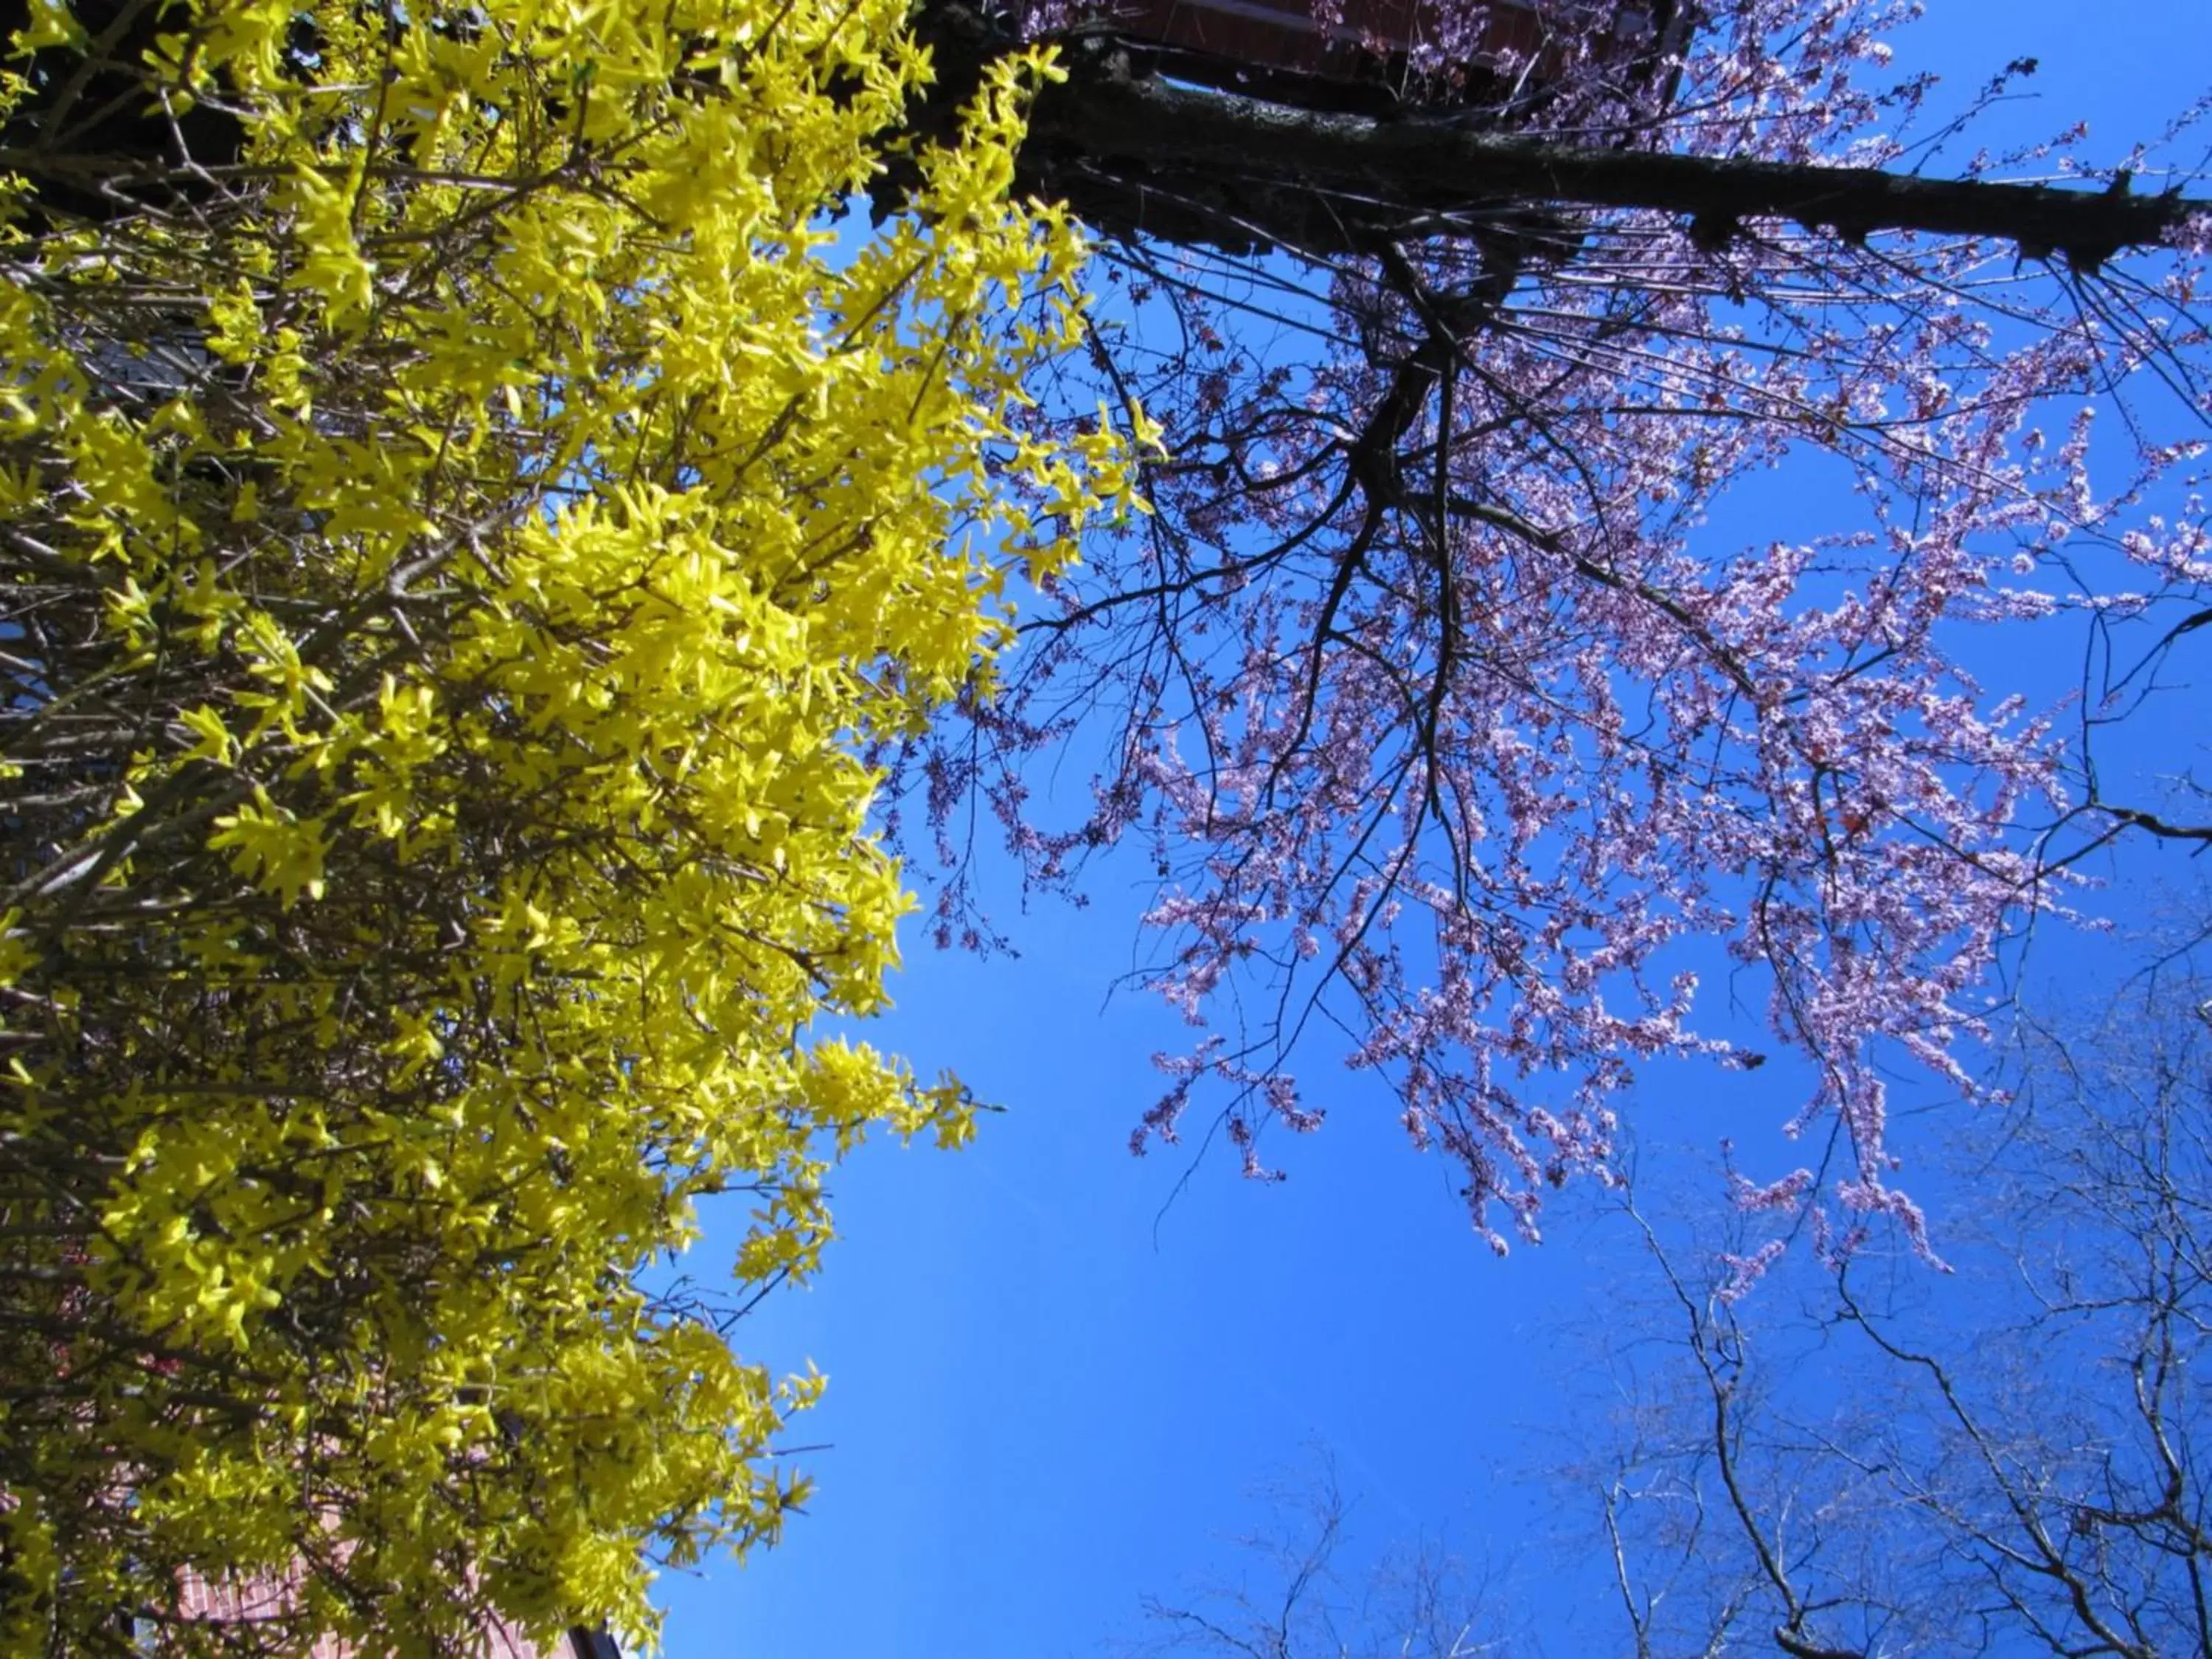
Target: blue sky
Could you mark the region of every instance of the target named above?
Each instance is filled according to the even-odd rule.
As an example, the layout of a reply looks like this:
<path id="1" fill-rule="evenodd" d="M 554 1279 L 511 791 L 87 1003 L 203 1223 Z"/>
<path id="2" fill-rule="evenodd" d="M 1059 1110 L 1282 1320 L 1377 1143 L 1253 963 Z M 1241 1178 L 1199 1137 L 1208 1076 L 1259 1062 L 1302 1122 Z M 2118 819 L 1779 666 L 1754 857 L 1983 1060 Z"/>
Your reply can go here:
<path id="1" fill-rule="evenodd" d="M 824 1405 L 794 1427 L 818 1491 L 781 1548 L 662 1583 L 672 1659 L 827 1659 L 860 1655 L 1040 1659 L 1097 1653 L 1142 1632 L 1139 1597 L 1235 1575 L 1230 1538 L 1255 1522 L 1255 1486 L 1328 1459 L 1370 1543 L 1429 1537 L 1544 1579 L 1558 1616 L 1600 1590 L 1545 1554 L 1551 1498 L 1513 1476 L 1543 1464 L 1577 1378 L 1587 1376 L 1620 1256 L 1612 1231 L 1563 1218 L 1543 1245 L 1497 1262 L 1470 1233 L 1445 1166 L 1407 1150 L 1379 1085 L 1349 1074 L 1329 1081 L 1330 1121 L 1313 1139 L 1269 1146 L 1291 1178 L 1273 1188 L 1240 1182 L 1230 1157 L 1127 1156 L 1127 1134 L 1160 1087 L 1148 1055 L 1187 1036 L 1186 1028 L 1136 994 L 1107 994 L 1132 959 L 1142 870 L 1108 863 L 1085 912 L 1052 905 L 1012 918 L 1019 959 L 937 955 L 915 934 L 895 1012 L 866 1034 L 927 1074 L 951 1066 L 999 1113 L 965 1152 L 869 1149 L 834 1184 L 841 1232 L 818 1285 L 772 1300 L 738 1334 L 744 1351 L 781 1371 L 812 1359 L 831 1379 Z M 2002 112 L 2013 131 L 2043 131 L 2087 118 L 2094 160 L 2149 135 L 2212 81 L 2212 13 L 2201 0 L 2110 0 L 2105 4 L 1932 0 L 1936 16 L 1901 40 L 1899 67 L 1935 67 L 1964 91 L 2022 55 L 2041 58 L 2035 101 Z M 1754 1073 L 1664 1067 L 1647 1076 L 1631 1109 L 1647 1159 L 1704 1156 L 1732 1134 L 1750 1167 L 1784 1170 L 1802 1158 L 1775 1133 L 1799 1096 L 1781 1066 Z M 2148 915 L 2184 860 L 2134 860 L 2108 900 L 2126 918 Z M 1750 517 L 1788 510 L 1783 483 L 1771 498 L 1731 503 Z"/>

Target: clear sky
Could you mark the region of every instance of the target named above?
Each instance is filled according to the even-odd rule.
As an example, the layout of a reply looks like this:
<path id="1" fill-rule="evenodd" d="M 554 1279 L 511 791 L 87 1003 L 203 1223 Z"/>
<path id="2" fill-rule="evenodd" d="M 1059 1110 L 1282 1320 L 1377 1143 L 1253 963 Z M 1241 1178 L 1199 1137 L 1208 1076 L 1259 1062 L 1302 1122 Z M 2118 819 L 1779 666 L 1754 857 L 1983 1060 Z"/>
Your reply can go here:
<path id="1" fill-rule="evenodd" d="M 1570 1605 L 1596 1591 L 1539 1552 L 1548 1499 L 1512 1476 L 1543 1464 L 1617 1265 L 1614 1238 L 1588 1225 L 1557 1224 L 1546 1245 L 1497 1262 L 1469 1232 L 1444 1164 L 1407 1150 L 1379 1084 L 1347 1074 L 1327 1093 L 1331 1121 L 1311 1139 L 1269 1146 L 1291 1177 L 1274 1188 L 1239 1182 L 1230 1157 L 1127 1156 L 1127 1134 L 1160 1087 L 1148 1056 L 1188 1034 L 1138 994 L 1107 994 L 1132 958 L 1142 872 L 1107 866 L 1086 912 L 1052 905 L 1012 918 L 1020 959 L 939 956 L 915 937 L 894 1013 L 867 1034 L 928 1073 L 948 1065 L 1004 1111 L 963 1153 L 870 1149 L 836 1180 L 841 1235 L 817 1286 L 772 1301 L 738 1334 L 741 1349 L 781 1371 L 813 1359 L 831 1379 L 825 1404 L 794 1426 L 819 1490 L 782 1545 L 745 1565 L 663 1580 L 672 1659 L 846 1659 L 859 1655 L 1041 1659 L 1096 1653 L 1141 1631 L 1139 1597 L 1234 1574 L 1228 1539 L 1255 1521 L 1255 1484 L 1332 1459 L 1361 1533 L 1377 1543 L 1425 1536 L 1522 1568 Z M 2004 112 L 2024 131 L 2090 120 L 2095 161 L 2154 131 L 2212 82 L 2212 8 L 2203 0 L 1931 0 L 1935 15 L 1901 40 L 1899 67 L 1933 67 L 1965 89 L 2023 55 L 2041 58 L 2036 102 Z M 1783 1172 L 1802 1159 L 1775 1133 L 1801 1097 L 1779 1066 L 1753 1073 L 1686 1067 L 1650 1073 L 1631 1108 L 1648 1154 L 1735 1137 L 1747 1165 Z M 1730 504 L 1750 517 L 1788 510 L 1779 494 Z M 2136 915 L 2154 901 L 2127 884 L 2112 900 Z"/>

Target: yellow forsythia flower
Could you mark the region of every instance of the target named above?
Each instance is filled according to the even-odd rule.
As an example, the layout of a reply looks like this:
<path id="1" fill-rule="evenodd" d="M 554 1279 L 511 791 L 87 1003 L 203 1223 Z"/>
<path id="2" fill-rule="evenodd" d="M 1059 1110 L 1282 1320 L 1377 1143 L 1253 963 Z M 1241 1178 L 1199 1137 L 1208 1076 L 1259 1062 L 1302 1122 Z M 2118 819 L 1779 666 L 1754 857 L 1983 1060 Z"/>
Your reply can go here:
<path id="1" fill-rule="evenodd" d="M 251 1629 L 164 1624 L 181 1650 L 444 1652 L 497 1618 L 532 1634 L 600 1622 L 649 1638 L 651 1565 L 773 1540 L 805 1483 L 769 1449 L 820 1378 L 777 1382 L 723 1335 L 726 1310 L 821 1259 L 828 1164 L 870 1127 L 961 1140 L 973 1122 L 957 1085 L 921 1089 L 895 1059 L 810 1036 L 819 1019 L 877 1009 L 909 896 L 870 833 L 872 738 L 917 729 L 1007 640 L 1006 573 L 1055 568 L 1085 515 L 1131 510 L 1125 453 L 1110 437 L 1069 451 L 1024 436 L 1024 382 L 1077 339 L 1080 249 L 1067 222 L 1006 198 L 1030 64 L 994 70 L 958 142 L 921 153 L 913 211 L 865 234 L 846 214 L 926 70 L 899 1 L 181 0 L 141 9 L 148 39 L 108 45 L 88 92 L 62 66 L 0 77 L 0 117 L 73 86 L 119 109 L 162 110 L 201 151 L 165 179 L 167 149 L 112 191 L 0 175 L 0 563 L 15 694 L 1 709 L 0 1126 L 15 1170 L 0 1215 L 38 1273 L 0 1279 L 0 1652 L 98 1650 L 121 1607 L 174 1614 L 193 1576 L 272 1586 Z M 658 1294 L 647 1279 L 723 1193 L 741 1209 L 731 1304 Z M 88 37 L 64 4 L 38 0 L 19 46 L 66 53 Z"/>

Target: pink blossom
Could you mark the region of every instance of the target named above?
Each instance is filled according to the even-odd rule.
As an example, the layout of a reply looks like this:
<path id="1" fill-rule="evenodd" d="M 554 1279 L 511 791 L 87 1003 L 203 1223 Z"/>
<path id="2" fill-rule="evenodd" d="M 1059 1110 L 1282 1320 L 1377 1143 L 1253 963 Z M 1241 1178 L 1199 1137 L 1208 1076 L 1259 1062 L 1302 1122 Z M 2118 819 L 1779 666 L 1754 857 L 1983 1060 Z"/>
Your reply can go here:
<path id="1" fill-rule="evenodd" d="M 1263 1126 L 1316 1127 L 1288 1058 L 1317 1030 L 1342 1030 L 1352 1067 L 1385 1080 L 1411 1141 L 1451 1159 L 1481 1236 L 1534 1238 L 1544 1194 L 1583 1175 L 1605 1181 L 1638 1072 L 1658 1059 L 1763 1063 L 1723 1030 L 1690 968 L 1721 952 L 1761 990 L 1773 1048 L 1801 1059 L 1810 1087 L 1782 1108 L 1793 1128 L 1840 1127 L 1838 1174 L 1738 1181 L 1747 1210 L 1813 1216 L 1820 1250 L 1841 1257 L 1878 1221 L 1935 1260 L 1923 1217 L 1892 1180 L 1886 1069 L 1910 1064 L 1972 1097 L 1989 975 L 2024 925 L 2069 902 L 2069 852 L 2115 829 L 2084 769 L 2081 710 L 1985 687 L 1969 668 L 2065 617 L 2148 629 L 2212 580 L 2212 536 L 2201 503 L 2172 499 L 2197 452 L 2135 410 L 2203 337 L 2185 307 L 2212 250 L 2212 219 L 2195 219 L 2128 278 L 2126 313 L 2094 276 L 2025 263 L 2014 246 L 1748 223 L 1722 237 L 1643 211 L 1583 211 L 1539 233 L 1496 204 L 1468 209 L 1475 227 L 1322 269 L 1147 246 L 1115 259 L 1127 307 L 1103 391 L 1141 396 L 1168 441 L 1144 481 L 1156 514 L 1086 546 L 1085 568 L 1034 603 L 1003 695 L 923 744 L 919 775 L 952 884 L 938 931 L 969 896 L 950 825 L 981 793 L 1030 881 L 1073 890 L 1098 848 L 1139 849 L 1162 879 L 1141 924 L 1157 945 L 1146 983 L 1204 1035 L 1161 1065 L 1170 1084 L 1132 1140 L 1166 1139 L 1201 1089 L 1252 1174 Z M 1893 75 L 1885 33 L 1914 9 L 1902 0 L 1715 0 L 1674 79 L 1632 82 L 1551 3 L 1544 100 L 1515 118 L 1534 134 L 1717 156 L 1886 164 L 1911 142 L 1926 84 Z M 1721 532 L 1731 488 L 1806 463 L 1849 498 L 1828 520 Z M 1430 383 L 1407 379 L 1439 301 L 1481 293 L 1511 249 L 1510 292 Z M 1081 734 L 1099 763 L 1087 816 L 1048 827 L 1020 781 Z M 1433 43 L 1479 39 L 1479 5 L 1437 7 Z M 1731 1285 L 1749 1286 L 1772 1246 L 1738 1263 Z M 2063 140 L 2027 157 L 2045 173 L 2068 153 Z M 1408 404 L 1380 457 L 1377 421 Z"/>

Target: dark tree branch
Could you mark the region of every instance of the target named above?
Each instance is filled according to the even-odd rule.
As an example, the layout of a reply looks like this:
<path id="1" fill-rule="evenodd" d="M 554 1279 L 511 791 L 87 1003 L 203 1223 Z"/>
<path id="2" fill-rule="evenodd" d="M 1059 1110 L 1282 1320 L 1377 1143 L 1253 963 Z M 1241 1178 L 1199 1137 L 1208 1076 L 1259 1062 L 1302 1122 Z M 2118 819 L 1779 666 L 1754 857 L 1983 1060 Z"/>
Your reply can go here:
<path id="1" fill-rule="evenodd" d="M 1386 119 L 1300 107 L 1131 74 L 1118 57 L 1087 64 L 1079 53 L 1075 75 L 1039 94 L 1024 162 L 1031 188 L 1067 199 L 1079 211 L 1104 207 L 1103 229 L 1187 234 L 1177 224 L 1143 222 L 1148 204 L 1164 210 L 1169 186 L 1185 204 L 1206 186 L 1238 203 L 1247 239 L 1255 226 L 1306 252 L 1352 235 L 1449 234 L 1457 217 L 1510 202 L 1649 210 L 1678 215 L 1723 239 L 1747 220 L 1785 219 L 1856 240 L 1880 231 L 1907 231 L 2011 240 L 2030 258 L 2063 254 L 2075 269 L 2093 271 L 2124 248 L 2156 245 L 2192 214 L 2212 212 L 2212 204 L 2172 194 L 2144 196 L 2023 184 L 1932 179 L 1870 169 L 1585 147 L 1486 132 L 1469 119 Z M 1317 196 L 1334 193 L 1360 206 L 1332 208 L 1333 235 L 1311 205 Z"/>
<path id="2" fill-rule="evenodd" d="M 2177 823 L 2143 810 L 2100 803 L 2095 809 L 2122 824 L 2141 830 L 2160 839 L 2195 841 L 2212 845 L 2212 825 Z"/>

